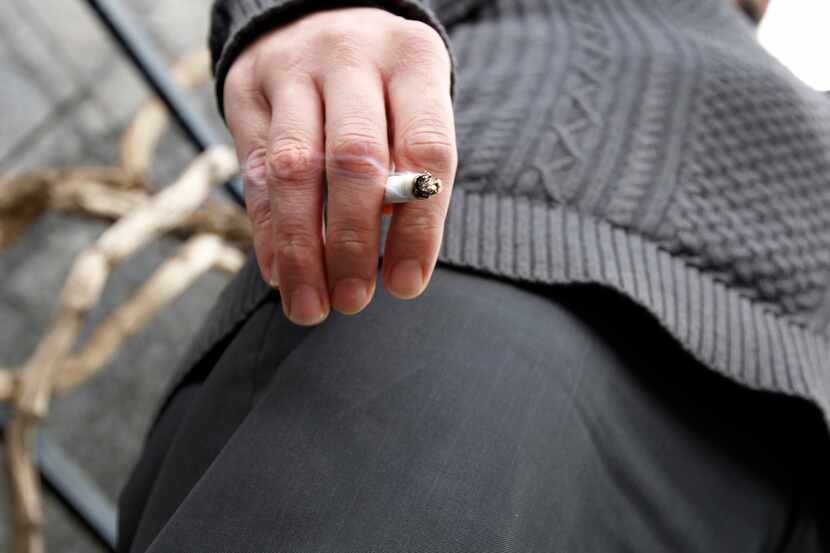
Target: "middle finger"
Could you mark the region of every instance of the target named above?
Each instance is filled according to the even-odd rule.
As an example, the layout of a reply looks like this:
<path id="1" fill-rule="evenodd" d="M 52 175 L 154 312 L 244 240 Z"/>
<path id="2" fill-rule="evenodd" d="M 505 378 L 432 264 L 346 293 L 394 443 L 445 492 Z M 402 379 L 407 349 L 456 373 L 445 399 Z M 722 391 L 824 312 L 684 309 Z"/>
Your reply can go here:
<path id="1" fill-rule="evenodd" d="M 368 64 L 365 68 L 349 66 L 328 73 L 322 87 L 325 109 L 327 204 L 325 256 L 332 308 L 351 315 L 361 310 L 368 304 L 375 289 L 379 250 L 380 228 L 385 183 L 389 172 L 389 151 L 383 82 L 378 70 Z"/>

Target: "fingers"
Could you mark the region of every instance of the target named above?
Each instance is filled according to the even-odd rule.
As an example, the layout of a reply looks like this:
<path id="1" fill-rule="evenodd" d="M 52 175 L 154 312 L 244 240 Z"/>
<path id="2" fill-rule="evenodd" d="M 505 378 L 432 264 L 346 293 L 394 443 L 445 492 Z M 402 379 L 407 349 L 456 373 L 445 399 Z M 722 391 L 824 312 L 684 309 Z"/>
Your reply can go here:
<path id="1" fill-rule="evenodd" d="M 391 157 L 400 171 L 429 171 L 441 179 L 445 188 L 435 199 L 396 206 L 386 244 L 383 281 L 391 293 L 402 299 L 419 295 L 430 279 L 437 257 L 457 163 L 450 89 L 450 58 L 441 37 L 426 24 L 406 20 L 378 9 L 354 8 L 320 13 L 283 28 L 248 48 L 233 65 L 225 83 L 225 111 L 244 170 L 248 213 L 254 225 L 254 243 L 260 268 L 266 280 L 279 286 L 286 315 L 297 324 L 310 325 L 323 321 L 332 307 L 346 314 L 356 313 L 368 304 L 375 290 L 383 195 Z M 327 200 L 327 227 L 322 229 L 323 200 Z"/>
<path id="2" fill-rule="evenodd" d="M 268 141 L 267 179 L 270 196 L 273 259 L 272 276 L 276 274 L 285 313 L 292 322 L 302 325 L 314 325 L 325 319 L 329 312 L 329 308 L 322 235 L 322 217 L 324 172 L 323 157 L 323 112 L 321 99 L 311 78 L 295 76 L 290 78 L 280 78 L 277 83 L 269 87 L 268 95 L 272 110 Z"/>
<path id="3" fill-rule="evenodd" d="M 449 79 L 449 62 L 443 50 L 430 46 L 429 35 L 415 34 L 408 43 L 404 40 L 403 46 L 410 56 L 402 55 L 397 71 L 392 73 L 387 84 L 393 138 L 392 155 L 397 170 L 429 171 L 440 179 L 443 185 L 440 194 L 428 200 L 396 205 L 385 246 L 383 265 L 383 284 L 391 294 L 404 299 L 416 297 L 424 290 L 430 280 L 440 249 L 444 223 L 449 206 L 452 186 L 457 166 L 457 153 Z"/>
<path id="4" fill-rule="evenodd" d="M 328 190 L 326 213 L 327 228 L 325 254 L 332 307 L 344 313 L 353 314 L 363 309 L 370 301 L 375 288 L 379 250 L 380 228 L 385 183 L 388 175 L 389 161 L 388 139 L 383 82 L 379 71 L 368 64 L 357 68 L 347 67 L 327 73 L 322 84 L 325 107 L 326 129 L 326 178 Z"/>
<path id="5" fill-rule="evenodd" d="M 267 140 L 270 117 L 270 106 L 255 82 L 245 59 L 232 67 L 226 79 L 224 94 L 228 127 L 234 139 L 245 189 L 246 210 L 252 225 L 254 248 L 257 262 L 265 282 L 271 282 L 272 249 L 271 244 L 271 208 L 266 176 L 267 172 Z"/>

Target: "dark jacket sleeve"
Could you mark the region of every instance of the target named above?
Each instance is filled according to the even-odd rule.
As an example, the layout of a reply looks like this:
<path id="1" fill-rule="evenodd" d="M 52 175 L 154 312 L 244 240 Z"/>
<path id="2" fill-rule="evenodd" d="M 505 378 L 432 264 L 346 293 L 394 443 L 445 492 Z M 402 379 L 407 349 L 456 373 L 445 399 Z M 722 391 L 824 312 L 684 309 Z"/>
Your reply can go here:
<path id="1" fill-rule="evenodd" d="M 448 48 L 452 67 L 451 84 L 451 97 L 455 97 L 456 70 L 455 61 L 446 26 L 458 21 L 478 5 L 489 0 L 216 0 L 213 5 L 209 41 L 216 84 L 216 92 L 219 109 L 224 117 L 223 96 L 224 80 L 231 65 L 243 49 L 262 34 L 278 26 L 318 10 L 337 7 L 368 6 L 382 8 L 403 17 L 421 21 L 433 27 L 439 34 Z"/>

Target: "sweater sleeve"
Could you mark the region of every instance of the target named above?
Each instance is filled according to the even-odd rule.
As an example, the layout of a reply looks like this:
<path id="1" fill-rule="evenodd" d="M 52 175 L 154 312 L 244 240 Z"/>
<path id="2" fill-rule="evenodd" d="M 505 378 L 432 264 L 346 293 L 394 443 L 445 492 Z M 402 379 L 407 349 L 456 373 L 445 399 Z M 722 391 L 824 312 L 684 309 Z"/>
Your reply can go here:
<path id="1" fill-rule="evenodd" d="M 456 22 L 477 5 L 489 0 L 215 0 L 211 16 L 211 26 L 209 40 L 219 110 L 224 118 L 223 93 L 225 78 L 234 60 L 245 48 L 262 34 L 276 27 L 318 10 L 340 7 L 365 6 L 382 8 L 402 17 L 421 21 L 429 25 L 438 32 L 447 47 L 451 63 L 451 98 L 455 98 L 456 71 L 455 58 L 445 25 Z M 436 10 L 431 7 L 434 1 Z"/>

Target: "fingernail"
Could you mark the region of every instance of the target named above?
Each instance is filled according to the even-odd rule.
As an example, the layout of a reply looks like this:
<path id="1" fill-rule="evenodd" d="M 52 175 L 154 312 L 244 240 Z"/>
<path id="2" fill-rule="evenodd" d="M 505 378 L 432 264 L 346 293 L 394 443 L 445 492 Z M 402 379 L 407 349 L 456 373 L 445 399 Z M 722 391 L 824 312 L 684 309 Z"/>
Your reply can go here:
<path id="1" fill-rule="evenodd" d="M 315 289 L 308 285 L 299 285 L 291 294 L 287 314 L 290 320 L 296 324 L 307 326 L 317 324 L 321 322 L 327 317 L 328 313 L 324 311 L 323 304 L 319 295 Z"/>
<path id="2" fill-rule="evenodd" d="M 404 299 L 410 299 L 416 297 L 422 292 L 423 280 L 423 275 L 420 264 L 415 259 L 407 259 L 399 262 L 393 267 L 387 288 L 397 297 Z"/>
<path id="3" fill-rule="evenodd" d="M 346 278 L 338 281 L 334 289 L 332 297 L 332 306 L 339 311 L 348 315 L 352 315 L 361 311 L 367 304 L 369 300 L 369 285 L 367 281 L 357 278 Z"/>

